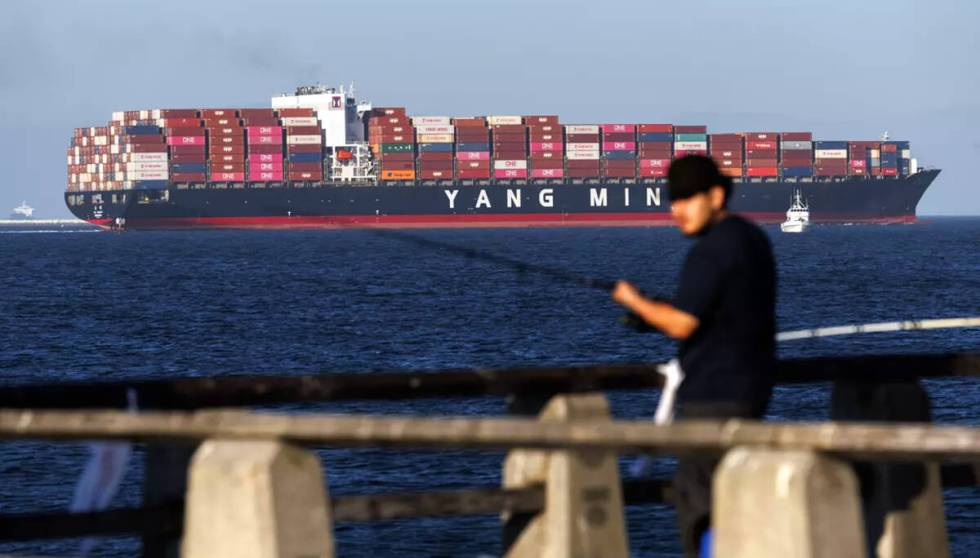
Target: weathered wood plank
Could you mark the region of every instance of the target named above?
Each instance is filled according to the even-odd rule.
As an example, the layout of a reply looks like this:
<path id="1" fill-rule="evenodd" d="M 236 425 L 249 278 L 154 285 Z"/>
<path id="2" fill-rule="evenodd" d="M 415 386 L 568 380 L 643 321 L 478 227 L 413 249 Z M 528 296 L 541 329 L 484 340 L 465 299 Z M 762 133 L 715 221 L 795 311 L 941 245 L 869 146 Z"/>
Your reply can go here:
<path id="1" fill-rule="evenodd" d="M 522 367 L 490 370 L 458 369 L 417 372 L 407 371 L 373 371 L 361 373 L 326 373 L 298 376 L 266 375 L 234 375 L 208 378 L 138 379 L 121 382 L 54 383 L 0 387 L 0 408 L 126 408 L 128 390 L 134 390 L 141 409 L 190 409 L 212 407 L 235 407 L 290 403 L 353 400 L 496 396 L 539 392 L 547 394 L 629 389 L 660 389 L 662 381 L 653 364 L 609 364 L 592 366 L 541 368 Z M 980 376 L 980 353 L 954 353 L 950 354 L 874 355 L 855 357 L 826 357 L 782 360 L 778 363 L 777 378 L 780 383 L 824 382 L 842 378 L 862 378 L 878 381 L 916 377 Z"/>
<path id="2" fill-rule="evenodd" d="M 647 421 L 584 421 L 565 424 L 523 419 L 430 418 L 373 416 L 295 415 L 233 411 L 136 413 L 116 411 L 22 411 L 0 410 L 0 439 L 74 439 L 199 440 L 208 438 L 281 439 L 302 444 L 340 446 L 500 449 L 505 448 L 569 448 L 614 450 L 620 453 L 665 453 L 718 452 L 737 445 L 760 446 L 783 449 L 802 449 L 843 454 L 852 457 L 891 460 L 947 460 L 980 458 L 980 428 L 928 425 L 920 423 L 896 424 L 866 423 L 776 423 L 740 420 L 717 421 L 685 421 L 660 427 Z"/>

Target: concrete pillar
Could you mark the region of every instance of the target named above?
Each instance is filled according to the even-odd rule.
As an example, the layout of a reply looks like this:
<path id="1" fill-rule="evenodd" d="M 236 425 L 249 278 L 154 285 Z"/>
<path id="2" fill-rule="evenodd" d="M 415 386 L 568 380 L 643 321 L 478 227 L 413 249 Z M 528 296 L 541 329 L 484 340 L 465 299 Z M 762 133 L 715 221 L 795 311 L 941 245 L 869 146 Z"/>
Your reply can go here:
<path id="1" fill-rule="evenodd" d="M 728 451 L 715 473 L 713 487 L 713 555 L 728 558 L 862 558 L 867 556 L 857 481 L 850 466 L 835 459 L 805 451 L 778 451 L 740 447 Z"/>
<path id="2" fill-rule="evenodd" d="M 627 558 L 628 549 L 617 454 L 605 451 L 540 451 L 516 450 L 507 455 L 504 465 L 504 487 L 517 488 L 537 484 L 545 485 L 545 506 L 543 511 L 531 519 L 506 550 L 507 558 Z M 580 421 L 611 421 L 605 397 L 600 394 L 582 395 L 562 395 L 554 397 L 541 413 L 541 420 L 561 422 Z"/>
<path id="3" fill-rule="evenodd" d="M 193 457 L 189 474 L 182 555 L 187 558 L 333 558 L 332 525 L 320 460 L 312 453 L 280 442 L 263 441 L 208 440 L 202 444 Z"/>
<path id="4" fill-rule="evenodd" d="M 906 509 L 891 510 L 885 518 L 883 532 L 876 545 L 877 558 L 916 558 L 926 556 L 937 558 L 948 557 L 950 554 L 945 527 L 940 470 L 939 463 L 926 464 L 926 481 L 923 491 L 913 498 Z"/>

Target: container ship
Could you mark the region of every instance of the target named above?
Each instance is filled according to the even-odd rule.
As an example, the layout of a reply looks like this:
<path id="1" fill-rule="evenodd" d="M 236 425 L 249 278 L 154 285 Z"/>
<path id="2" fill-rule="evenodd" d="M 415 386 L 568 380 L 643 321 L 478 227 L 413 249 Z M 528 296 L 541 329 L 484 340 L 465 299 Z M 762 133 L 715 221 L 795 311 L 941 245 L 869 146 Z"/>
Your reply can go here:
<path id="1" fill-rule="evenodd" d="M 124 229 L 583 226 L 642 226 L 671 224 L 665 181 L 671 160 L 690 154 L 710 155 L 735 185 L 731 209 L 765 224 L 780 222 L 797 191 L 809 205 L 811 222 L 914 222 L 918 201 L 940 171 L 919 167 L 905 141 L 814 141 L 811 132 L 773 132 L 708 133 L 708 126 L 658 123 L 562 124 L 556 115 L 410 116 L 404 107 L 376 107 L 356 99 L 352 88 L 311 86 L 271 98 L 271 108 L 163 109 L 116 112 L 106 126 L 75 129 L 68 150 L 67 207 L 79 218 L 102 227 Z"/>

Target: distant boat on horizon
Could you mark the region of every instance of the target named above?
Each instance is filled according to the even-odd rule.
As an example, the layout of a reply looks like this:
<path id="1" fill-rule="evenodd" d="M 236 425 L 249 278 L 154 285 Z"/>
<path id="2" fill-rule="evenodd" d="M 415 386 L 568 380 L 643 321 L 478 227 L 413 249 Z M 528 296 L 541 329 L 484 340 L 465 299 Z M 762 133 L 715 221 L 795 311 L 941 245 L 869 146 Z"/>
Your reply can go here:
<path id="1" fill-rule="evenodd" d="M 14 208 L 11 213 L 9 217 L 12 220 L 29 220 L 34 219 L 33 214 L 35 209 L 30 206 L 25 201 L 19 206 Z"/>

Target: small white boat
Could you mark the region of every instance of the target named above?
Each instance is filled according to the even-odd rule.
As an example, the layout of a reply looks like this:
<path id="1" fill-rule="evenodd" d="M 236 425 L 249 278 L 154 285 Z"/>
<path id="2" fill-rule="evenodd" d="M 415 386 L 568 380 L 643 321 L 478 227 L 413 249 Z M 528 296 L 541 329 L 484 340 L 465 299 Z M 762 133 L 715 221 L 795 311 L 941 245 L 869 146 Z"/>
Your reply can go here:
<path id="1" fill-rule="evenodd" d="M 786 219 L 780 226 L 782 232 L 791 233 L 797 233 L 804 232 L 809 225 L 809 214 L 808 205 L 803 201 L 799 190 L 794 191 L 794 198 L 790 208 L 787 210 Z"/>

